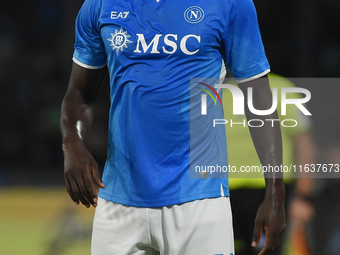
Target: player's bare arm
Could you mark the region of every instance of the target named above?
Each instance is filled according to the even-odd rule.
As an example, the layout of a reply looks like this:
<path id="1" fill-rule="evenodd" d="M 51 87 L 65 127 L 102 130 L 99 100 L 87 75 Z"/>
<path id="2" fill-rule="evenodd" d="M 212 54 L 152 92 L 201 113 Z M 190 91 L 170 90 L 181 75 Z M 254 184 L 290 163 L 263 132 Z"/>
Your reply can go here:
<path id="1" fill-rule="evenodd" d="M 101 180 L 98 169 L 98 165 L 90 153 L 85 147 L 84 140 L 92 125 L 92 113 L 94 104 L 101 87 L 102 81 L 106 72 L 106 68 L 96 69 L 87 69 L 73 63 L 71 75 L 68 89 L 62 103 L 61 112 L 61 129 L 63 142 L 64 162 L 64 174 L 67 191 L 74 202 L 78 204 L 80 202 L 88 208 L 90 205 L 97 206 L 97 190 L 94 183 L 101 187 L 105 187 Z"/>
<path id="2" fill-rule="evenodd" d="M 285 193 L 282 172 L 265 174 L 266 188 L 266 194 L 264 200 L 258 210 L 255 223 L 252 246 L 257 246 L 261 238 L 263 228 L 266 232 L 266 239 L 265 244 L 259 255 L 265 255 L 279 247 L 286 225 L 284 202 L 285 198 Z M 279 166 L 282 164 L 282 146 L 280 128 L 278 124 L 273 126 L 267 121 L 268 125 L 264 124 L 261 128 L 257 127 L 249 128 L 257 152 L 262 165 Z M 265 110 L 270 108 L 272 104 L 272 97 L 267 76 L 265 77 L 244 83 L 238 85 L 246 96 L 246 91 L 248 87 L 253 87 L 253 103 L 255 108 L 259 110 Z M 265 123 L 264 119 L 279 119 L 276 111 L 272 114 L 263 116 L 255 115 L 249 111 L 248 107 L 245 106 L 247 119 L 262 119 Z"/>

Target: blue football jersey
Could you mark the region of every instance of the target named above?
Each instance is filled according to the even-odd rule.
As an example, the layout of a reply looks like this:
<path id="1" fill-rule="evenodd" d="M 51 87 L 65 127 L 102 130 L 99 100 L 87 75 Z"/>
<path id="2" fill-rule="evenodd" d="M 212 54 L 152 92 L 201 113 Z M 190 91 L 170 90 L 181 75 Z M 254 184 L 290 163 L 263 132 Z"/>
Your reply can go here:
<path id="1" fill-rule="evenodd" d="M 103 178 L 106 188 L 100 190 L 99 196 L 110 201 L 127 205 L 145 207 L 157 207 L 183 203 L 194 200 L 223 196 L 229 196 L 228 179 L 223 175 L 218 178 L 196 178 L 190 174 L 193 165 L 228 166 L 225 128 L 221 125 L 214 129 L 211 125 L 199 120 L 200 112 L 191 110 L 199 107 L 200 102 L 193 102 L 192 95 L 196 96 L 209 86 L 203 83 L 196 83 L 203 88 L 191 94 L 194 87 L 189 84 L 192 78 L 207 78 L 224 79 L 226 67 L 230 69 L 234 77 L 241 82 L 266 74 L 269 70 L 259 30 L 255 8 L 251 0 L 116 0 L 85 0 L 76 20 L 76 40 L 73 60 L 82 67 L 95 69 L 107 66 L 110 74 L 111 102 L 109 117 L 109 140 L 107 161 L 104 169 Z M 222 108 L 210 103 L 208 109 L 210 119 L 224 119 Z"/>

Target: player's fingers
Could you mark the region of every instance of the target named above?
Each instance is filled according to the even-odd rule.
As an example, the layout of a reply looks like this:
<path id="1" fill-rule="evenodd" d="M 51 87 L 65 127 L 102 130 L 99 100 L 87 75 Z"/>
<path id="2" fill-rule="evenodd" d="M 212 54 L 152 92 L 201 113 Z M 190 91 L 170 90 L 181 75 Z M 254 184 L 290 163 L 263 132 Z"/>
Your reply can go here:
<path id="1" fill-rule="evenodd" d="M 268 233 L 266 233 L 266 238 L 265 242 L 264 247 L 260 252 L 258 255 L 266 255 L 268 254 L 273 250 L 271 246 L 272 246 L 272 244 L 271 235 Z"/>
<path id="2" fill-rule="evenodd" d="M 258 255 L 265 255 L 269 254 L 269 253 L 268 249 L 264 247 L 260 252 Z"/>
<path id="3" fill-rule="evenodd" d="M 101 179 L 99 172 L 99 169 L 97 163 L 94 162 L 92 165 L 91 170 L 92 177 L 95 181 L 98 186 L 102 188 L 105 188 L 105 186 Z"/>
<path id="4" fill-rule="evenodd" d="M 81 202 L 79 189 L 75 179 L 74 178 L 70 178 L 69 180 L 71 188 L 71 192 L 73 196 L 74 197 L 75 197 L 79 204 L 79 200 Z"/>
<path id="5" fill-rule="evenodd" d="M 278 233 L 274 232 L 272 232 L 269 230 L 267 230 L 266 233 L 266 238 L 265 242 L 264 247 L 259 254 L 260 255 L 265 255 L 269 254 L 274 250 L 279 247 L 279 246 L 281 239 Z"/>
<path id="6" fill-rule="evenodd" d="M 271 254 L 274 250 L 278 248 L 279 247 L 264 247 L 260 252 L 258 255 L 267 255 Z"/>
<path id="7" fill-rule="evenodd" d="M 281 232 L 279 232 L 273 235 L 273 243 L 272 241 L 273 245 L 273 250 L 279 247 L 281 243 L 283 236 L 283 231 Z"/>
<path id="8" fill-rule="evenodd" d="M 84 178 L 83 179 L 84 183 L 87 190 L 86 199 L 94 206 L 96 206 L 97 201 L 97 197 L 96 190 L 94 183 L 91 177 L 92 176 L 86 175 L 82 177 Z"/>
<path id="9" fill-rule="evenodd" d="M 74 196 L 70 182 L 68 178 L 66 176 L 65 179 L 66 189 L 71 199 L 77 204 L 79 204 L 79 200 Z"/>
<path id="10" fill-rule="evenodd" d="M 90 206 L 90 204 L 85 197 L 88 192 L 86 188 L 85 187 L 84 182 L 82 177 L 81 176 L 78 178 L 73 177 L 75 178 L 73 179 L 77 181 L 71 181 L 71 185 L 74 196 L 86 207 L 89 208 Z"/>
<path id="11" fill-rule="evenodd" d="M 255 223 L 253 234 L 253 241 L 251 245 L 254 247 L 256 247 L 259 243 L 262 235 L 263 225 L 263 221 L 256 218 Z"/>

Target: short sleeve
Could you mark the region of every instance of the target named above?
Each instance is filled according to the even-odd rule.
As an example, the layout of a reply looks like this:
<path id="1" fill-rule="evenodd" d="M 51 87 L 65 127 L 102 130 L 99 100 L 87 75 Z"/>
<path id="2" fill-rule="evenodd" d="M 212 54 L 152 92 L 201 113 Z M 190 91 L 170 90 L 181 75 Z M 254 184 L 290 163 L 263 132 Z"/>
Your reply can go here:
<path id="1" fill-rule="evenodd" d="M 227 21 L 226 28 L 224 32 L 225 50 L 225 62 L 227 66 L 231 71 L 236 81 L 240 83 L 263 76 L 269 72 L 269 64 L 265 54 L 257 18 L 256 10 L 252 0 L 234 0 L 232 7 L 231 7 Z"/>
<path id="2" fill-rule="evenodd" d="M 101 0 L 85 0 L 85 1 L 79 12 L 76 20 L 75 33 L 75 50 L 73 56 L 73 61 L 83 67 L 91 69 L 98 69 L 104 67 L 106 64 L 106 59 L 105 46 L 101 37 L 100 33 L 99 16 L 101 8 Z"/>

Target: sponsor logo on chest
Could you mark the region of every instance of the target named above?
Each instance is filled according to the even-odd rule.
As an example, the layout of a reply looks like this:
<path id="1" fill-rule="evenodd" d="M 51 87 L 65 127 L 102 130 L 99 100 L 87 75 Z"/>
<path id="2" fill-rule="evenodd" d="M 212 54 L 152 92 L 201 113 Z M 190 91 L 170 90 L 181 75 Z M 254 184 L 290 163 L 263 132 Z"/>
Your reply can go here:
<path id="1" fill-rule="evenodd" d="M 128 38 L 132 37 L 122 28 L 119 30 L 115 30 L 115 33 L 111 33 L 111 37 L 106 40 L 111 42 L 110 46 L 112 47 L 112 50 L 116 50 L 117 56 L 120 51 L 124 52 L 124 48 L 134 47 L 133 52 L 137 54 L 146 54 L 144 53 L 158 54 L 162 53 L 169 54 L 173 54 L 179 51 L 187 55 L 193 55 L 200 51 L 199 46 L 201 42 L 201 36 L 193 34 L 188 34 L 184 36 L 180 37 L 176 34 L 155 34 L 152 38 L 146 39 L 144 34 L 140 33 L 136 33 L 137 40 L 135 43 Z M 190 47 L 187 46 L 190 44 Z"/>
<path id="2" fill-rule="evenodd" d="M 116 51 L 117 55 L 125 50 L 133 48 L 133 53 L 138 54 L 174 54 L 177 52 L 181 52 L 187 55 L 193 55 L 199 52 L 199 48 L 201 41 L 201 36 L 192 33 L 179 36 L 177 33 L 161 34 L 156 33 L 152 36 L 137 32 L 134 37 L 121 27 L 120 30 L 115 29 L 115 33 L 111 33 L 111 37 L 106 39 L 111 42 L 112 51 Z M 204 12 L 202 8 L 197 6 L 191 6 L 184 11 L 183 19 L 189 23 L 194 24 L 201 22 L 204 17 Z M 114 10 L 110 12 L 110 19 L 123 22 L 128 21 L 130 12 L 126 10 Z M 136 38 L 135 42 L 131 38 Z"/>

